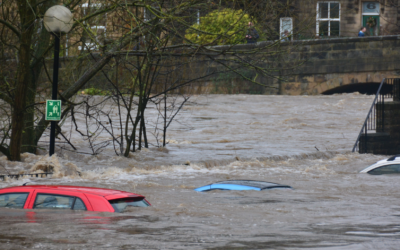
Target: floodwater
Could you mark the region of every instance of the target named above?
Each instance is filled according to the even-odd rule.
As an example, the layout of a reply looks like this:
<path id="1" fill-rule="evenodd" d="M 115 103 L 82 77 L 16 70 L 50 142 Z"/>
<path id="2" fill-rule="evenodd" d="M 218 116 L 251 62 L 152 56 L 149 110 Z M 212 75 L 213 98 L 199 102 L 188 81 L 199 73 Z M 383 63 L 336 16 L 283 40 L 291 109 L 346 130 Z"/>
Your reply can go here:
<path id="1" fill-rule="evenodd" d="M 22 163 L 7 162 L 4 156 L 0 158 L 0 163 L 10 171 L 26 172 L 32 169 L 41 169 L 48 164 L 54 166 L 55 173 L 52 178 L 40 179 L 29 178 L 0 182 L 0 187 L 19 185 L 28 182 L 39 184 L 58 184 L 103 187 L 134 192 L 144 195 L 151 203 L 153 207 L 137 208 L 120 214 L 60 211 L 31 211 L 11 209 L 0 209 L 0 239 L 1 249 L 221 249 L 400 249 L 400 229 L 399 176 L 375 176 L 357 173 L 385 156 L 351 154 L 353 145 L 374 97 L 357 94 L 346 94 L 330 96 L 281 96 L 217 95 L 193 97 L 191 104 L 185 107 L 172 124 L 167 137 L 169 142 L 166 150 L 151 149 L 131 154 L 130 158 L 116 157 L 111 146 L 97 156 L 76 154 L 57 147 L 57 156 L 49 158 L 43 155 L 24 154 Z M 294 190 L 245 191 L 215 191 L 204 193 L 194 192 L 194 188 L 213 182 L 228 179 L 240 179 L 263 180 L 293 186 Z M 80 152 L 88 149 L 87 143 L 71 133 L 72 141 Z"/>

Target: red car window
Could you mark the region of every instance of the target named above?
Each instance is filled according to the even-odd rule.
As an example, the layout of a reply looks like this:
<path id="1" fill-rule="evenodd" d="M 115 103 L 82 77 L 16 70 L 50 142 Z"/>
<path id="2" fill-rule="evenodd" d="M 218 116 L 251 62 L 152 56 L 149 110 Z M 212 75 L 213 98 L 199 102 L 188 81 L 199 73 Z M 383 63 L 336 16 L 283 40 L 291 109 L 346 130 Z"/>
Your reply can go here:
<path id="1" fill-rule="evenodd" d="M 29 209 L 52 208 L 59 209 L 65 209 L 84 210 L 93 211 L 92 207 L 85 194 L 80 192 L 70 191 L 54 190 L 36 189 L 33 193 L 33 197 L 30 201 L 27 207 Z"/>
<path id="2" fill-rule="evenodd" d="M 35 202 L 33 208 L 36 209 L 48 209 L 46 208 L 55 209 L 66 209 L 83 210 L 87 210 L 82 200 L 79 198 L 71 196 L 60 195 L 50 194 L 46 194 L 38 193 L 36 197 Z"/>
<path id="3" fill-rule="evenodd" d="M 109 202 L 112 206 L 114 208 L 115 212 L 122 212 L 126 209 L 130 207 L 147 207 L 151 205 L 142 197 L 138 197 L 136 198 L 127 198 L 123 199 L 109 200 Z"/>
<path id="4" fill-rule="evenodd" d="M 23 208 L 28 197 L 29 193 L 6 193 L 4 194 L 0 194 L 0 207 L 17 208 Z"/>
<path id="5" fill-rule="evenodd" d="M 87 210 L 87 209 L 83 202 L 80 198 L 76 198 L 75 202 L 72 208 L 74 210 Z"/>

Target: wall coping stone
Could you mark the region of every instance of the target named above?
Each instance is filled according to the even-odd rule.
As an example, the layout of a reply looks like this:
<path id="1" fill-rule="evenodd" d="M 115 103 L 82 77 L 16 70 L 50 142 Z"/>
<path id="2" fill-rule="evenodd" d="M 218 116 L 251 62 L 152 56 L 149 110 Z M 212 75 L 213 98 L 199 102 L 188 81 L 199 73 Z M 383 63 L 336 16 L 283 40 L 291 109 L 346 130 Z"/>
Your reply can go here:
<path id="1" fill-rule="evenodd" d="M 208 49 L 221 50 L 231 51 L 240 50 L 246 50 L 257 49 L 270 46 L 272 49 L 274 44 L 278 44 L 282 46 L 288 46 L 311 45 L 316 45 L 321 44 L 325 45 L 339 43 L 347 43 L 362 42 L 364 43 L 377 41 L 400 40 L 400 35 L 389 35 L 387 36 L 359 37 L 349 37 L 337 38 L 317 39 L 301 40 L 297 40 L 286 42 L 279 42 L 278 40 L 272 41 L 263 41 L 252 44 L 223 45 L 209 46 L 205 47 Z M 60 57 L 60 60 L 69 60 L 74 59 L 78 56 L 66 56 Z M 92 56 L 98 57 L 104 52 L 92 52 Z M 125 54 L 130 52 L 130 50 L 127 50 L 116 53 L 117 54 Z M 45 61 L 52 61 L 52 58 L 46 58 Z"/>
<path id="2" fill-rule="evenodd" d="M 278 41 L 263 41 L 252 44 L 225 45 L 209 46 L 208 49 L 225 50 L 249 49 L 253 49 L 260 48 L 270 46 L 276 43 L 284 46 L 293 45 L 309 45 L 326 44 L 343 43 L 366 42 L 377 41 L 396 40 L 400 40 L 400 35 L 387 35 L 389 36 L 384 36 L 362 37 L 352 37 L 336 38 L 318 39 L 300 40 L 296 40 L 288 42 L 283 42 L 279 43 Z"/>

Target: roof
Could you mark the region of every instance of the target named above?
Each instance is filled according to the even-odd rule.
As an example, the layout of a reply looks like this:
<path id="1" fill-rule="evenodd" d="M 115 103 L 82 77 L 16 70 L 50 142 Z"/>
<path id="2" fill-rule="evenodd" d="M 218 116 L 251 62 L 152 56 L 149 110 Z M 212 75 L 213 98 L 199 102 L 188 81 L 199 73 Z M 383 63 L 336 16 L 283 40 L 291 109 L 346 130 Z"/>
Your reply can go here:
<path id="1" fill-rule="evenodd" d="M 78 186 L 72 186 L 50 185 L 30 185 L 28 186 L 18 186 L 6 188 L 2 189 L 13 189 L 11 188 L 25 189 L 29 190 L 30 189 L 45 189 L 52 190 L 69 191 L 73 191 L 85 193 L 88 193 L 101 196 L 113 196 L 118 195 L 129 196 L 133 196 L 143 197 L 140 195 L 124 191 L 116 190 L 101 188 L 90 187 Z"/>
<path id="2" fill-rule="evenodd" d="M 387 159 L 381 160 L 375 163 L 360 171 L 360 173 L 367 173 L 372 170 L 376 168 L 388 165 L 395 164 L 400 164 L 400 155 L 396 155 Z"/>
<path id="3" fill-rule="evenodd" d="M 208 191 L 216 189 L 227 190 L 255 190 L 259 191 L 267 189 L 280 188 L 291 188 L 291 187 L 287 185 L 283 185 L 275 183 L 267 182 L 263 181 L 245 180 L 226 180 L 228 181 L 224 181 L 218 182 L 197 188 L 195 190 L 200 192 L 204 191 Z"/>
<path id="4" fill-rule="evenodd" d="M 387 159 L 387 161 L 389 161 L 400 160 L 400 155 L 396 155 L 394 156 L 393 156 Z"/>
<path id="5" fill-rule="evenodd" d="M 263 189 L 271 188 L 279 186 L 285 186 L 287 185 L 282 185 L 280 184 L 262 181 L 246 180 L 229 180 L 225 181 L 217 182 L 214 184 L 230 184 L 247 186 L 254 187 L 258 188 Z"/>

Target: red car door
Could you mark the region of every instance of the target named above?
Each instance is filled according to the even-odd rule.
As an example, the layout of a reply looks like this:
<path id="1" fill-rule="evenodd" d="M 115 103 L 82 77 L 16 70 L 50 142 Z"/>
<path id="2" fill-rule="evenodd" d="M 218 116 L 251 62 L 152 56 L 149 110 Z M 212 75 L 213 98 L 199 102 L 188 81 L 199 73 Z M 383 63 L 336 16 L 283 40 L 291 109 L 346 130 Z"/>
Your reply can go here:
<path id="1" fill-rule="evenodd" d="M 70 197 L 76 197 L 83 201 L 87 211 L 93 211 L 93 209 L 91 205 L 86 196 L 82 192 L 74 191 L 53 190 L 46 189 L 42 189 L 38 188 L 40 189 L 35 189 L 32 193 L 30 200 L 26 203 L 24 208 L 30 209 L 34 209 L 34 205 L 38 195 L 47 195 L 45 194 L 52 195 L 56 195 Z"/>
<path id="2" fill-rule="evenodd" d="M 27 209 L 29 208 L 29 204 L 31 199 L 33 195 L 33 189 L 21 188 L 16 187 L 14 188 L 8 188 L 0 191 L 0 195 L 3 194 L 28 194 L 28 196 L 27 196 L 24 204 L 23 209 Z"/>

